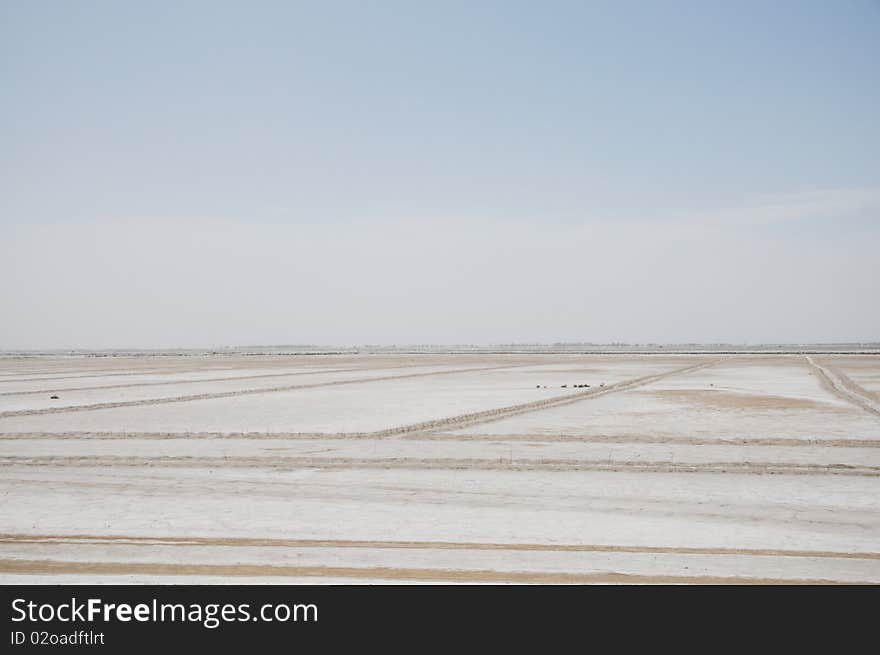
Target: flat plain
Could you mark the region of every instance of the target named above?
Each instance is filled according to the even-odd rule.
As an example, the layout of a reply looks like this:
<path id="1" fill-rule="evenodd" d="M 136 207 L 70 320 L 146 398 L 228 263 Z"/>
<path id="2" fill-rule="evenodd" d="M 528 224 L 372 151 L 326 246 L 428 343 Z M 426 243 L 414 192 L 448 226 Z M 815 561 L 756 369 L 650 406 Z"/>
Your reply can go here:
<path id="1" fill-rule="evenodd" d="M 880 355 L 828 353 L 703 353 L 510 354 L 394 353 L 319 355 L 259 354 L 64 356 L 0 356 L 0 583 L 103 582 L 485 582 L 880 583 Z"/>

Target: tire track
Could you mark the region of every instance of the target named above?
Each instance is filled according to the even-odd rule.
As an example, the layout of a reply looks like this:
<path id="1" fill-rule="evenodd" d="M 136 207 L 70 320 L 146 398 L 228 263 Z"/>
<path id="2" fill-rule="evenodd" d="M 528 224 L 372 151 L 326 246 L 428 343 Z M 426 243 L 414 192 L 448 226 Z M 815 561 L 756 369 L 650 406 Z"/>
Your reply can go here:
<path id="1" fill-rule="evenodd" d="M 837 464 L 802 464 L 779 462 L 728 461 L 724 462 L 685 462 L 677 461 L 556 459 L 460 458 L 421 458 L 405 457 L 375 458 L 276 456 L 224 456 L 212 457 L 190 456 L 97 456 L 0 456 L 0 467 L 21 466 L 41 466 L 103 468 L 122 467 L 149 468 L 205 468 L 212 469 L 261 468 L 275 471 L 302 469 L 331 470 L 364 469 L 531 471 L 563 472 L 582 471 L 673 473 L 699 473 L 773 475 L 844 475 L 875 477 L 880 476 L 880 466 Z"/>
<path id="2" fill-rule="evenodd" d="M 20 373 L 14 373 L 0 374 L 0 382 L 6 383 L 11 382 L 34 382 L 43 381 L 52 382 L 58 380 L 62 380 L 101 377 L 121 377 L 143 375 L 167 375 L 197 373 L 208 371 L 247 371 L 249 367 L 232 365 L 212 366 L 205 368 L 195 368 L 187 367 L 178 369 L 172 368 L 148 368 L 140 369 L 134 368 L 122 370 L 118 367 L 109 369 L 93 369 L 87 372 L 81 368 L 64 371 L 59 371 L 57 375 L 47 371 L 43 372 L 32 372 L 32 374 L 39 374 L 40 377 L 19 378 Z M 286 363 L 282 366 L 267 366 L 267 368 L 282 368 L 290 365 Z"/>
<path id="3" fill-rule="evenodd" d="M 812 551 L 808 550 L 735 548 L 725 547 L 687 547 L 584 544 L 520 543 L 426 541 L 262 538 L 246 537 L 153 537 L 110 535 L 89 535 L 81 534 L 59 535 L 0 534 L 0 543 L 43 545 L 90 545 L 210 547 L 336 548 L 351 549 L 403 549 L 560 552 L 585 552 L 653 554 L 783 557 L 880 560 L 880 552 Z"/>
<path id="4" fill-rule="evenodd" d="M 585 436 L 565 434 L 462 434 L 442 432 L 405 436 L 406 439 L 433 441 L 470 441 L 551 443 L 562 442 L 566 443 L 625 444 L 649 444 L 695 446 L 761 446 L 806 447 L 875 448 L 880 448 L 880 439 L 843 439 L 839 438 L 817 439 L 804 439 L 785 437 L 755 437 L 731 439 L 724 438 L 678 437 L 670 437 L 647 435 L 595 435 Z M 321 438 L 310 435 L 304 438 Z M 5 437 L 10 435 L 2 435 L 0 441 Z M 289 438 L 300 438 L 295 435 Z M 48 435 L 40 434 L 41 438 Z"/>
<path id="5" fill-rule="evenodd" d="M 695 446 L 761 446 L 866 448 L 880 448 L 880 439 L 810 439 L 761 437 L 733 439 L 689 437 L 669 437 L 645 435 L 600 435 L 586 436 L 559 434 L 461 434 L 446 432 L 425 432 L 402 435 L 400 439 L 434 441 L 487 441 L 547 443 L 564 442 L 578 443 L 653 444 Z M 222 440 L 243 439 L 256 441 L 267 440 L 348 440 L 359 438 L 383 440 L 390 437 L 359 437 L 349 433 L 256 432 L 166 432 L 81 432 L 45 433 L 22 432 L 18 433 L 0 433 L 0 441 L 25 440 L 163 440 L 186 439 Z"/>
<path id="6" fill-rule="evenodd" d="M 845 388 L 856 394 L 868 399 L 876 407 L 880 408 L 880 393 L 874 393 L 866 389 L 843 371 L 840 367 L 824 363 L 823 365 L 828 371 L 836 376 Z"/>
<path id="7" fill-rule="evenodd" d="M 489 371 L 529 366 L 532 364 L 514 364 L 502 366 L 466 368 L 385 376 L 381 376 L 332 381 L 320 383 L 278 386 L 258 389 L 246 389 L 222 392 L 211 392 L 171 397 L 99 403 L 85 405 L 19 410 L 0 412 L 0 419 L 21 416 L 90 411 L 104 409 L 187 402 L 199 400 L 228 398 L 238 396 L 266 394 L 303 389 L 355 384 L 371 382 L 484 371 Z"/>
<path id="8" fill-rule="evenodd" d="M 173 380 L 105 385 L 78 387 L 70 387 L 55 389 L 44 389 L 32 391 L 14 391 L 0 392 L 0 397 L 16 396 L 39 395 L 51 393 L 62 393 L 78 391 L 103 390 L 108 390 L 126 388 L 189 384 L 250 380 L 323 374 L 347 372 L 354 372 L 368 370 L 363 367 L 356 367 L 352 368 L 325 369 L 280 373 L 276 373 L 197 379 Z M 394 370 L 415 367 L 420 365 L 406 366 L 408 365 L 387 367 L 388 370 Z"/>
<path id="9" fill-rule="evenodd" d="M 141 375 L 154 375 L 184 373 L 197 373 L 205 369 L 178 370 L 158 369 L 143 369 L 139 370 L 131 369 L 121 372 L 116 369 L 105 369 L 109 372 L 94 371 L 89 373 L 81 373 L 73 375 L 54 375 L 48 374 L 44 377 L 18 378 L 14 378 L 15 374 L 9 374 L 14 379 L 2 379 L 1 382 L 26 382 L 49 381 L 86 378 L 103 377 L 119 377 Z M 235 367 L 221 367 L 213 370 L 235 370 Z"/>
<path id="10" fill-rule="evenodd" d="M 855 391 L 861 388 L 840 372 L 834 371 L 819 364 L 810 356 L 806 354 L 805 358 L 828 388 L 837 396 L 880 418 L 880 405 L 870 398 Z"/>
<path id="11" fill-rule="evenodd" d="M 451 427 L 460 428 L 499 420 L 519 414 L 572 403 L 586 398 L 597 397 L 610 393 L 627 390 L 672 376 L 695 371 L 717 364 L 721 359 L 716 360 L 608 385 L 604 387 L 594 387 L 587 391 L 575 392 L 531 402 L 423 422 L 371 432 L 346 433 L 351 437 L 367 437 L 378 438 Z M 530 366 L 532 363 L 487 367 L 481 367 L 377 377 L 299 385 L 291 385 L 259 389 L 251 389 L 222 392 L 209 392 L 184 396 L 103 403 L 75 406 L 58 407 L 0 412 L 0 419 L 14 416 L 36 415 L 182 402 L 287 391 L 357 383 L 470 372 L 498 370 Z"/>
<path id="12" fill-rule="evenodd" d="M 712 366 L 723 360 L 716 359 L 712 361 L 612 384 L 602 387 L 593 387 L 586 391 L 577 392 L 526 403 L 423 422 L 373 432 L 359 433 L 351 433 L 352 436 L 377 438 L 453 428 L 458 429 L 474 425 L 498 421 L 502 419 L 517 415 L 574 403 L 585 399 L 599 397 L 607 394 L 628 390 L 672 376 L 684 374 Z"/>
<path id="13" fill-rule="evenodd" d="M 43 389 L 31 391 L 12 391 L 0 392 L 0 397 L 15 396 L 37 395 L 51 393 L 62 393 L 76 391 L 99 390 L 154 386 L 248 380 L 307 375 L 347 372 L 365 371 L 370 369 L 363 366 L 348 368 L 324 369 L 290 372 L 210 378 L 143 382 L 77 387 L 66 387 L 54 389 Z M 383 366 L 372 370 L 396 370 L 422 367 L 427 365 L 421 363 L 392 366 Z M 163 371 L 153 373 L 120 373 L 115 375 L 154 375 L 163 374 Z M 58 379 L 71 379 L 69 378 L 49 378 L 49 382 Z M 514 366 L 527 366 L 532 364 L 519 364 Z M 82 377 L 105 377 L 88 375 Z M 237 370 L 233 368 L 216 370 Z M 200 372 L 197 370 L 185 372 Z M 172 372 L 168 374 L 177 374 L 177 372 Z M 14 380 L 17 382 L 26 380 Z"/>
<path id="14" fill-rule="evenodd" d="M 90 575 L 142 575 L 252 577 L 298 577 L 405 580 L 414 581 L 509 583 L 530 584 L 607 584 L 611 583 L 648 584 L 746 584 L 763 585 L 776 584 L 793 585 L 843 584 L 833 580 L 823 579 L 771 578 L 729 576 L 690 576 L 633 574 L 613 572 L 583 573 L 524 571 L 503 571 L 480 569 L 456 569 L 377 567 L 305 566 L 257 564 L 199 564 L 144 562 L 96 562 L 49 560 L 0 559 L 0 573 L 34 575 L 58 575 L 67 574 Z M 844 584 L 872 584 L 867 582 L 847 582 Z"/>

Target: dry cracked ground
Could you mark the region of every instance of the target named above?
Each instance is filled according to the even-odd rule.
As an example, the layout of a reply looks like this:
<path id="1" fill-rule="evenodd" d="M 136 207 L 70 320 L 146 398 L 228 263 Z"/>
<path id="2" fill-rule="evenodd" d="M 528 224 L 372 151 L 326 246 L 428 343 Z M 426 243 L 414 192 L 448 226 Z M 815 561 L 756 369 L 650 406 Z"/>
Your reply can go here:
<path id="1" fill-rule="evenodd" d="M 487 582 L 880 583 L 880 356 L 829 354 L 399 355 L 0 357 L 0 579 L 3 583 L 106 582 Z"/>

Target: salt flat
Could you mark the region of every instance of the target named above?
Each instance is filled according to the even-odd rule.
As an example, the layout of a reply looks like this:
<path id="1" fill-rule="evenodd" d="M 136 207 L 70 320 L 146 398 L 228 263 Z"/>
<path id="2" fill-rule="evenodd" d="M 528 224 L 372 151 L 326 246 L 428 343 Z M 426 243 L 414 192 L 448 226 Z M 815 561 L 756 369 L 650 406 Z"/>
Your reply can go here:
<path id="1" fill-rule="evenodd" d="M 8 583 L 117 581 L 284 582 L 880 582 L 880 414 L 875 410 L 880 390 L 880 355 L 701 353 L 700 354 L 430 354 L 74 356 L 0 357 L 0 580 Z"/>

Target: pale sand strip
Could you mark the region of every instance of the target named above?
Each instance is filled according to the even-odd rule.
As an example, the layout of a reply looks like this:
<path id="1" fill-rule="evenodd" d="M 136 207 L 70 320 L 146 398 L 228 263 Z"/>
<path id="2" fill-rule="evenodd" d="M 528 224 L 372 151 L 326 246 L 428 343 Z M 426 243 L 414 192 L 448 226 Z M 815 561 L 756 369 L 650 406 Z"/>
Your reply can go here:
<path id="1" fill-rule="evenodd" d="M 50 466 L 110 468 L 118 466 L 176 468 L 263 468 L 267 470 L 312 469 L 410 469 L 536 471 L 622 471 L 676 473 L 712 473 L 771 474 L 880 476 L 880 467 L 833 464 L 829 465 L 739 461 L 690 463 L 673 461 L 542 459 L 518 459 L 394 458 L 372 459 L 365 458 L 301 457 L 274 456 L 270 457 L 206 457 L 184 456 L 132 457 L 100 456 L 6 456 L 0 458 L 0 466 Z"/>
<path id="2" fill-rule="evenodd" d="M 420 549 L 506 551 L 581 552 L 699 555 L 734 555 L 782 557 L 880 560 L 880 552 L 858 552 L 732 548 L 606 545 L 600 544 L 499 543 L 481 542 L 418 541 L 260 538 L 246 537 L 149 537 L 114 535 L 94 535 L 74 534 L 66 535 L 0 534 L 0 543 L 60 545 L 188 546 L 311 548 L 393 549 Z"/>
<path id="3" fill-rule="evenodd" d="M 464 373 L 479 372 L 522 367 L 527 366 L 526 363 L 492 367 L 476 367 L 394 375 L 368 377 L 309 384 L 286 385 L 274 387 L 254 389 L 245 389 L 221 392 L 210 392 L 170 397 L 125 401 L 98 403 L 93 404 L 0 412 L 0 419 L 19 416 L 77 412 L 138 406 L 178 403 L 210 399 L 219 399 L 240 396 L 266 394 L 305 389 L 366 383 L 372 382 Z"/>
<path id="4" fill-rule="evenodd" d="M 676 369 L 662 373 L 628 380 L 601 387 L 593 387 L 588 390 L 510 406 L 396 427 L 368 433 L 358 433 L 352 436 L 371 437 L 393 436 L 451 428 L 456 429 L 500 420 L 512 416 L 560 406 L 578 402 L 582 400 L 600 397 L 607 394 L 624 391 L 657 381 L 668 377 L 688 373 L 715 365 L 723 359 L 715 359 L 711 361 Z"/>
<path id="5" fill-rule="evenodd" d="M 834 371 L 819 364 L 810 356 L 805 356 L 809 363 L 818 374 L 823 383 L 837 396 L 880 418 L 880 406 L 858 385 L 838 371 Z"/>
<path id="6" fill-rule="evenodd" d="M 109 390 L 127 388 L 190 384 L 217 382 L 256 380 L 270 378 L 288 377 L 334 373 L 364 371 L 363 367 L 353 368 L 319 369 L 293 372 L 263 374 L 208 378 L 191 378 L 180 380 L 167 380 L 144 382 L 133 382 L 120 384 L 92 386 L 52 388 L 26 391 L 12 391 L 0 392 L 0 397 L 38 395 L 50 393 L 62 393 L 78 391 L 101 390 Z M 394 366 L 387 369 L 410 368 L 406 366 Z"/>
<path id="7" fill-rule="evenodd" d="M 706 576 L 637 575 L 613 572 L 597 573 L 563 573 L 522 571 L 502 572 L 490 570 L 475 570 L 375 567 L 303 567 L 280 565 L 249 565 L 145 563 L 141 562 L 86 562 L 43 560 L 0 559 L 0 573 L 39 575 L 43 574 L 120 575 L 142 574 L 155 575 L 210 575 L 214 576 L 348 578 L 363 580 L 374 580 L 497 583 L 541 584 L 714 584 L 789 585 L 827 585 L 844 583 L 826 579 L 796 579 Z M 857 582 L 844 584 L 871 584 Z"/>
<path id="8" fill-rule="evenodd" d="M 880 448 L 880 439 L 807 439 L 783 437 L 713 438 L 699 437 L 625 434 L 619 435 L 519 434 L 464 434 L 453 432 L 423 432 L 398 435 L 369 435 L 349 433 L 277 432 L 135 432 L 24 432 L 0 434 L 0 441 L 9 440 L 169 440 L 173 439 L 202 440 L 217 440 L 246 439 L 255 441 L 268 440 L 347 440 L 359 438 L 376 439 L 400 438 L 410 440 L 470 442 L 475 441 L 517 441 L 541 443 L 558 442 L 584 443 L 689 445 L 726 446 L 792 446 L 860 448 Z"/>

